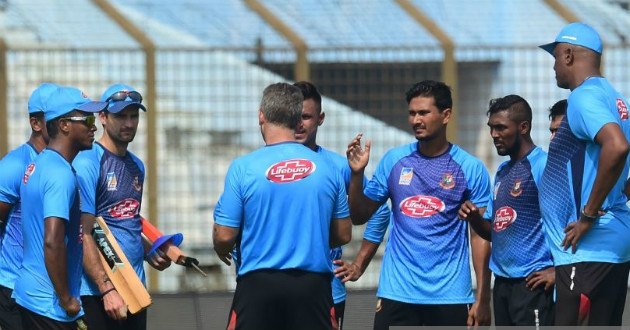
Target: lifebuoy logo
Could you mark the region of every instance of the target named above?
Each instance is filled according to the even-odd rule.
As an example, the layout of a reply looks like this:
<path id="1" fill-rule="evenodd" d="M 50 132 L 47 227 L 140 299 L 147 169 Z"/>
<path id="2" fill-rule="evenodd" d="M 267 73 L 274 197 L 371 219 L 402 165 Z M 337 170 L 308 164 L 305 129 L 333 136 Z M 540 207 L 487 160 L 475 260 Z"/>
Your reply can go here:
<path id="1" fill-rule="evenodd" d="M 294 159 L 292 160 L 288 160 L 277 163 L 268 168 L 265 174 L 268 180 L 277 183 L 287 183 L 297 181 L 305 178 L 314 172 L 317 166 L 312 161 L 304 159 Z"/>
<path id="2" fill-rule="evenodd" d="M 621 98 L 617 98 L 616 102 L 618 110 L 618 112 L 622 121 L 628 119 L 629 115 L 629 112 L 627 107 L 625 103 Z"/>
<path id="3" fill-rule="evenodd" d="M 510 207 L 506 206 L 500 208 L 495 212 L 494 227 L 494 232 L 499 232 L 504 230 L 517 219 L 517 212 Z"/>
<path id="4" fill-rule="evenodd" d="M 138 214 L 140 203 L 134 199 L 130 198 L 124 200 L 113 206 L 109 208 L 108 212 L 112 217 L 117 218 L 129 218 L 134 216 Z"/>
<path id="5" fill-rule="evenodd" d="M 35 163 L 30 163 L 32 164 L 29 164 L 24 174 L 23 179 L 23 183 L 26 184 L 30 176 L 34 173 L 35 169 Z"/>
<path id="6" fill-rule="evenodd" d="M 402 213 L 410 217 L 419 218 L 423 218 L 428 217 L 443 211 L 445 209 L 445 205 L 443 201 L 436 197 L 430 196 L 419 195 L 405 198 L 400 204 L 400 209 Z"/>

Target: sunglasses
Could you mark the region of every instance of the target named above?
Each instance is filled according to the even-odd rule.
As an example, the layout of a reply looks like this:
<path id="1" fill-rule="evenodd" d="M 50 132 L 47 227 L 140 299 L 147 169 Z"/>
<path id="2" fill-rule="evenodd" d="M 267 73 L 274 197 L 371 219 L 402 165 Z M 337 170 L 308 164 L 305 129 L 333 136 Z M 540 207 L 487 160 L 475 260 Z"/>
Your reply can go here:
<path id="1" fill-rule="evenodd" d="M 73 122 L 86 122 L 84 123 L 88 126 L 91 126 L 95 124 L 96 118 L 95 116 L 74 116 L 70 117 L 64 117 L 62 118 Z"/>
<path id="2" fill-rule="evenodd" d="M 143 99 L 140 93 L 136 91 L 120 91 L 113 94 L 106 99 L 105 102 L 114 101 L 123 101 L 127 99 L 128 96 L 132 101 L 141 103 Z"/>

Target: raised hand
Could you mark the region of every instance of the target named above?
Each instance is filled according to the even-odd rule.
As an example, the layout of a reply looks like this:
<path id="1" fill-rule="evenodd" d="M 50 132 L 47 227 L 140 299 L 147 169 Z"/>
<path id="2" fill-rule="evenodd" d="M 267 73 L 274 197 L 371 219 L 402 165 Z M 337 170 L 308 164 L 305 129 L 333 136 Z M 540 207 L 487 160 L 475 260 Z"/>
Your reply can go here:
<path id="1" fill-rule="evenodd" d="M 371 140 L 367 140 L 365 144 L 365 150 L 361 146 L 361 139 L 364 133 L 359 133 L 349 144 L 346 154 L 348 160 L 349 166 L 354 173 L 358 173 L 363 171 L 368 164 L 371 144 Z"/>

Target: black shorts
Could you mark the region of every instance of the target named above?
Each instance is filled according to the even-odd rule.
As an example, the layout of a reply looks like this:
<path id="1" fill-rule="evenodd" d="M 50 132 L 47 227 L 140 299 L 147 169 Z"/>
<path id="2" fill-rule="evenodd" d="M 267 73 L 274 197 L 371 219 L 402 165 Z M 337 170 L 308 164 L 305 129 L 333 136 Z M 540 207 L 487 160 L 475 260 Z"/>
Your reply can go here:
<path id="1" fill-rule="evenodd" d="M 135 314 L 128 313 L 126 320 L 115 320 L 110 318 L 105 311 L 104 304 L 100 296 L 81 296 L 82 306 L 85 314 L 83 317 L 87 325 L 89 330 L 146 330 L 147 320 L 147 311 L 146 309 Z"/>
<path id="2" fill-rule="evenodd" d="M 557 298 L 555 322 L 555 326 L 621 326 L 622 318 L 627 291 L 627 285 L 630 263 L 623 263 L 619 264 L 598 262 L 583 262 L 568 265 L 556 266 L 556 282 Z"/>
<path id="3" fill-rule="evenodd" d="M 0 286 L 0 329 L 7 330 L 18 329 L 22 329 L 22 321 L 19 306 L 11 296 L 13 291 L 13 290 L 3 286 Z"/>
<path id="4" fill-rule="evenodd" d="M 526 282 L 524 278 L 507 278 L 495 276 L 493 295 L 493 304 L 495 320 L 495 326 L 554 326 L 554 313 L 553 288 L 545 291 L 543 285 L 539 286 L 533 291 L 526 287 Z"/>
<path id="5" fill-rule="evenodd" d="M 82 321 L 81 319 L 71 322 L 64 322 L 55 320 L 36 313 L 29 310 L 21 306 L 19 306 L 20 311 L 22 319 L 23 329 L 28 330 L 75 330 L 80 329 L 77 323 Z"/>
<path id="6" fill-rule="evenodd" d="M 413 304 L 401 302 L 384 298 L 378 298 L 374 324 L 374 330 L 388 330 L 390 326 L 466 326 L 468 318 L 469 304 L 447 304 L 441 305 Z"/>
<path id="7" fill-rule="evenodd" d="M 338 330 L 342 330 L 343 326 L 343 322 L 345 310 L 345 300 L 333 305 L 334 306 L 334 315 L 332 315 L 332 319 L 336 320 Z"/>
<path id="8" fill-rule="evenodd" d="M 331 274 L 317 273 L 298 270 L 272 270 L 267 269 L 251 272 L 239 277 L 231 309 L 228 318 L 227 330 L 245 330 L 249 329 L 264 330 L 288 330 L 333 329 L 333 303 L 331 290 Z"/>

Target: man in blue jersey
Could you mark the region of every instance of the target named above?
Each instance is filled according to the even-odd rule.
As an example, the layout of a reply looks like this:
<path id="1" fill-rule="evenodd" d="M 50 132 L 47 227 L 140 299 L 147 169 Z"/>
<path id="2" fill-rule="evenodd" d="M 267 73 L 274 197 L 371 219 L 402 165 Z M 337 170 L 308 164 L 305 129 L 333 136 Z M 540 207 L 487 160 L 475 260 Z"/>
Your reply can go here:
<path id="1" fill-rule="evenodd" d="M 47 100 L 58 86 L 50 83 L 44 83 L 34 90 L 29 99 L 28 104 L 29 119 L 32 132 L 28 141 L 10 152 L 0 161 L 0 170 L 3 174 L 0 177 L 0 239 L 1 243 L 0 248 L 0 328 L 7 330 L 16 329 L 22 329 L 21 317 L 18 306 L 11 297 L 16 277 L 22 262 L 23 249 L 21 221 L 20 186 L 26 168 L 47 145 L 49 139 L 46 129 L 44 114 L 47 108 Z"/>
<path id="2" fill-rule="evenodd" d="M 107 104 L 100 102 L 93 102 L 78 89 L 70 87 L 58 87 L 48 98 L 45 115 L 47 131 L 50 137 L 48 148 L 43 150 L 27 168 L 23 176 L 20 191 L 20 197 L 22 205 L 22 229 L 24 248 L 22 267 L 15 281 L 13 296 L 20 307 L 24 329 L 48 330 L 63 329 L 77 329 L 77 319 L 83 314 L 79 298 L 83 253 L 80 216 L 80 199 L 74 170 L 71 163 L 80 150 L 91 149 L 96 129 L 93 112 L 101 111 Z"/>
<path id="3" fill-rule="evenodd" d="M 317 144 L 317 137 L 318 127 L 323 124 L 325 117 L 321 104 L 322 99 L 320 94 L 316 87 L 310 82 L 303 81 L 293 84 L 301 90 L 304 98 L 301 118 L 301 122 L 296 131 L 296 140 L 326 158 L 330 163 L 335 165 L 342 174 L 347 190 L 350 180 L 350 169 L 346 157 L 340 155 L 329 150 L 323 148 Z M 334 317 L 337 321 L 339 330 L 342 330 L 345 308 L 346 292 L 344 282 L 348 281 L 341 275 L 334 277 L 331 284 L 334 304 Z M 338 274 L 339 265 L 346 265 L 342 259 L 342 247 L 338 247 L 330 250 L 330 255 L 335 273 Z M 368 222 L 388 222 L 390 214 L 387 205 L 383 205 Z"/>
<path id="4" fill-rule="evenodd" d="M 348 145 L 347 156 L 352 172 L 349 194 L 350 211 L 353 221 L 363 222 L 390 198 L 392 203 L 392 223 L 381 270 L 374 329 L 386 329 L 390 326 L 428 325 L 433 326 L 460 325 L 490 325 L 490 272 L 487 268 L 491 245 L 472 231 L 470 241 L 473 263 L 477 279 L 477 298 L 473 297 L 471 282 L 468 224 L 457 219 L 457 213 L 462 203 L 469 199 L 479 205 L 486 205 L 490 192 L 489 174 L 481 162 L 457 146 L 447 141 L 446 126 L 452 114 L 452 101 L 450 87 L 441 82 L 427 80 L 415 84 L 407 93 L 409 123 L 418 141 L 392 149 L 383 157 L 367 187 L 363 190 L 363 173 L 369 159 L 370 141 L 366 142 L 364 150 L 361 146 L 361 133 Z"/>
<path id="5" fill-rule="evenodd" d="M 345 186 L 340 173 L 323 157 L 296 141 L 295 130 L 300 123 L 303 98 L 299 88 L 285 83 L 276 83 L 265 88 L 258 114 L 259 123 L 266 146 L 233 161 L 226 176 L 224 191 L 217 204 L 214 214 L 213 242 L 216 253 L 225 263 L 235 244 L 241 261 L 237 276 L 237 286 L 226 329 L 333 329 L 335 325 L 331 317 L 333 305 L 331 292 L 332 268 L 330 249 L 347 243 L 352 238 Z"/>
<path id="6" fill-rule="evenodd" d="M 543 223 L 556 268 L 557 307 L 555 325 L 582 325 L 617 326 L 621 324 L 627 289 L 627 283 L 630 266 L 630 215 L 623 190 L 628 173 L 628 158 L 630 129 L 628 102 L 600 73 L 602 42 L 597 32 L 591 27 L 583 23 L 571 23 L 563 28 L 553 42 L 539 47 L 552 54 L 555 60 L 554 67 L 558 87 L 572 90 L 568 100 L 567 113 L 549 147 L 548 161 L 541 179 L 539 196 Z"/>
<path id="7" fill-rule="evenodd" d="M 82 279 L 81 298 L 85 314 L 85 321 L 89 329 L 117 329 L 146 330 L 147 316 L 146 310 L 129 316 L 120 309 L 126 305 L 108 277 L 101 263 L 98 249 L 91 233 L 97 216 L 103 218 L 117 240 L 121 248 L 141 280 L 145 284 L 145 274 L 143 266 L 144 259 L 153 267 L 161 271 L 170 265 L 170 261 L 159 249 L 154 253 L 147 255 L 148 248 L 142 242 L 142 228 L 140 216 L 145 169 L 142 161 L 128 150 L 128 145 L 134 140 L 139 122 L 139 111 L 147 111 L 142 103 L 142 96 L 133 87 L 122 84 L 113 84 L 102 94 L 101 101 L 109 103 L 107 108 L 99 113 L 99 119 L 104 129 L 102 136 L 92 149 L 81 152 L 73 162 L 80 186 L 84 249 L 84 275 Z"/>
<path id="8" fill-rule="evenodd" d="M 488 113 L 488 123 L 497 153 L 501 156 L 510 156 L 509 160 L 500 165 L 496 174 L 493 193 L 484 214 L 480 213 L 478 205 L 470 201 L 464 203 L 459 212 L 460 218 L 467 220 L 481 237 L 492 242 L 492 252 L 490 260 L 490 268 L 495 276 L 493 295 L 495 326 L 552 326 L 554 321 L 553 316 L 553 290 L 555 275 L 550 251 L 545 241 L 541 219 L 538 197 L 538 184 L 547 160 L 546 153 L 534 144 L 530 136 L 532 117 L 532 110 L 526 100 L 517 95 L 508 95 L 491 101 Z"/>

